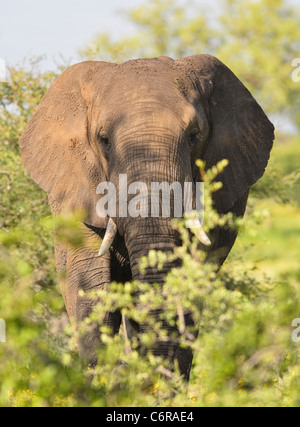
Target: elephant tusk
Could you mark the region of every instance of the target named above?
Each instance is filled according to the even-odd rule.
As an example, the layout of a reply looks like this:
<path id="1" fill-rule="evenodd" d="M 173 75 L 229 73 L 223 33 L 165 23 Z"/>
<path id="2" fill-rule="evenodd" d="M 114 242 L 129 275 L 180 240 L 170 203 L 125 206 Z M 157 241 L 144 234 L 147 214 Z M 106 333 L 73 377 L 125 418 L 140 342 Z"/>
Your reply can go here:
<path id="1" fill-rule="evenodd" d="M 193 230 L 195 235 L 199 240 L 202 243 L 207 246 L 210 246 L 211 244 L 211 242 L 204 230 L 202 226 L 201 225 L 200 221 L 198 219 L 199 224 L 198 228 Z"/>
<path id="2" fill-rule="evenodd" d="M 189 218 L 187 222 L 187 227 L 190 228 L 201 243 L 207 246 L 211 246 L 211 242 L 204 230 L 199 219 L 197 218 Z"/>
<path id="3" fill-rule="evenodd" d="M 117 233 L 117 226 L 113 220 L 113 219 L 110 218 L 108 223 L 105 235 L 100 248 L 99 255 L 101 257 L 107 253 L 111 246 Z"/>

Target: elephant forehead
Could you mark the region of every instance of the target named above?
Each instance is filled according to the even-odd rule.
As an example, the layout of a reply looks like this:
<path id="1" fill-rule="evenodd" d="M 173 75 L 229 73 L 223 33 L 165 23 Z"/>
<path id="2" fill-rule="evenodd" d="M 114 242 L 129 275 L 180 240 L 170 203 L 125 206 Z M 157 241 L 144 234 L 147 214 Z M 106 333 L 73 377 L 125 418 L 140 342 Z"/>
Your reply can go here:
<path id="1" fill-rule="evenodd" d="M 97 89 L 94 93 L 94 101 L 92 111 L 94 121 L 114 124 L 116 121 L 123 124 L 128 120 L 134 119 L 141 121 L 158 124 L 160 123 L 169 124 L 173 127 L 176 120 L 180 122 L 180 127 L 186 127 L 194 118 L 196 114 L 195 109 L 188 101 L 184 95 L 180 83 L 180 77 L 177 71 L 172 66 L 174 61 L 168 58 L 158 58 L 154 59 L 138 60 L 129 61 L 109 69 L 105 71 L 105 75 L 101 74 L 97 82 Z"/>
<path id="2" fill-rule="evenodd" d="M 112 104 L 118 102 L 123 102 L 127 101 L 132 102 L 147 97 L 157 98 L 159 101 L 172 102 L 177 98 L 178 102 L 183 98 L 181 89 L 178 82 L 180 78 L 167 61 L 167 64 L 162 60 L 155 58 L 154 59 L 136 60 L 126 62 L 112 68 L 107 69 L 104 74 L 99 74 L 96 83 L 96 90 L 99 95 L 106 104 Z"/>
<path id="3" fill-rule="evenodd" d="M 164 77 L 149 75 L 141 77 L 126 76 L 122 75 L 116 77 L 110 84 L 103 94 L 104 101 L 107 105 L 117 103 L 131 102 L 131 103 L 139 101 L 139 100 L 148 99 L 156 100 L 162 103 L 167 103 L 176 101 L 180 102 L 183 97 L 176 86 L 176 82 Z"/>
<path id="4" fill-rule="evenodd" d="M 114 105 L 110 108 L 108 105 L 103 109 L 99 110 L 99 114 L 95 116 L 93 122 L 97 128 L 100 124 L 106 131 L 113 130 L 115 136 L 125 136 L 127 132 L 134 133 L 142 138 L 144 133 L 162 134 L 170 136 L 177 136 L 188 127 L 190 123 L 196 118 L 196 112 L 194 107 L 186 102 L 181 105 L 170 103 L 165 103 L 153 99 L 153 98 L 145 96 L 136 100 L 135 102 L 123 102 L 120 106 Z"/>
<path id="5" fill-rule="evenodd" d="M 93 115 L 94 121 L 122 125 L 129 121 L 132 126 L 133 122 L 148 123 L 152 125 L 162 125 L 174 127 L 176 122 L 179 122 L 181 128 L 187 127 L 191 121 L 193 121 L 196 115 L 195 107 L 191 104 L 174 88 L 169 84 L 160 87 L 156 84 L 142 82 L 133 88 L 128 85 L 117 85 L 116 83 L 104 97 L 99 94 L 93 108 Z"/>

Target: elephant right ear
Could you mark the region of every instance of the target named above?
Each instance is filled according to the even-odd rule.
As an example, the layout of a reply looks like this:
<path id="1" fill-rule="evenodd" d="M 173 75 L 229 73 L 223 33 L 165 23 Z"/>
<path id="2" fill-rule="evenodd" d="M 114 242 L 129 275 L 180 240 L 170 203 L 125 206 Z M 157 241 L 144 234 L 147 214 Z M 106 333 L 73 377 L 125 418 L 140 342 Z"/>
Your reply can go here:
<path id="1" fill-rule="evenodd" d="M 223 186 L 219 191 L 215 192 L 213 198 L 215 206 L 219 213 L 225 213 L 233 209 L 236 203 L 240 203 L 248 192 L 250 187 L 262 177 L 268 162 L 274 139 L 274 127 L 262 109 L 250 93 L 229 68 L 216 58 L 209 55 L 197 55 L 180 60 L 185 67 L 185 72 L 189 77 L 193 85 L 193 102 L 196 107 L 201 104 L 207 110 L 207 117 L 210 127 L 210 136 L 201 157 L 206 163 L 206 168 L 209 169 L 225 158 L 230 162 L 223 172 L 217 177 L 217 181 L 221 181 Z"/>
<path id="2" fill-rule="evenodd" d="M 106 219 L 98 217 L 96 211 L 97 198 L 96 189 L 98 184 L 106 180 L 104 170 L 103 163 L 90 143 L 88 128 L 88 104 L 82 93 L 88 93 L 89 86 L 95 73 L 102 72 L 105 68 L 114 65 L 103 62 L 84 62 L 71 67 L 59 76 L 45 95 L 27 126 L 19 141 L 23 163 L 33 179 L 48 195 L 53 214 L 60 214 L 78 211 L 86 213 L 85 221 L 89 224 L 101 228 L 106 226 Z"/>

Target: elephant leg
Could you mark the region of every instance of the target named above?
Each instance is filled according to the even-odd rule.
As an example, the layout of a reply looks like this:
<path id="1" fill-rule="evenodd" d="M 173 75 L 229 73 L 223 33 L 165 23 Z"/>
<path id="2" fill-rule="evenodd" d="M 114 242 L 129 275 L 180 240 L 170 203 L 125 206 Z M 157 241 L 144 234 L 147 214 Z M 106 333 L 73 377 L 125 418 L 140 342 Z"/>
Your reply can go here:
<path id="1" fill-rule="evenodd" d="M 185 381 L 188 382 L 190 377 L 191 367 L 192 369 L 193 357 L 194 357 L 192 349 L 190 347 L 184 348 L 178 347 L 178 348 L 175 355 L 175 360 L 176 360 L 178 364 L 179 370 Z"/>
<path id="2" fill-rule="evenodd" d="M 175 360 L 177 361 L 180 373 L 187 382 L 189 381 L 193 360 L 194 355 L 191 347 L 181 347 L 179 344 L 175 353 Z M 184 315 L 184 320 L 185 326 L 189 331 L 189 338 L 194 342 L 198 337 L 198 332 L 191 312 L 186 312 Z"/>
<path id="3" fill-rule="evenodd" d="M 77 248 L 64 248 L 61 246 L 56 247 L 56 256 L 59 268 L 60 285 L 69 317 L 71 321 L 79 332 L 78 345 L 79 353 L 82 360 L 88 365 L 92 367 L 97 364 L 97 349 L 101 344 L 99 328 L 104 325 L 109 327 L 114 335 L 119 332 L 121 320 L 121 316 L 120 312 L 107 312 L 101 324 L 94 324 L 81 334 L 80 331 L 80 325 L 89 317 L 93 310 L 95 305 L 101 302 L 83 294 L 93 290 L 105 290 L 109 291 L 109 286 L 111 279 L 111 265 L 110 252 L 100 258 L 98 254 L 101 241 L 97 235 L 90 230 L 86 229 L 85 234 L 84 245 Z"/>
<path id="4" fill-rule="evenodd" d="M 189 380 L 193 359 L 193 351 L 191 347 L 183 347 L 180 345 L 181 335 L 177 326 L 170 326 L 167 321 L 162 321 L 162 329 L 166 331 L 169 338 L 163 341 L 158 338 L 152 349 L 150 350 L 154 356 L 161 357 L 165 360 L 168 360 L 169 368 L 173 372 L 177 363 L 180 374 L 184 380 L 188 382 Z M 184 318 L 186 327 L 191 328 L 190 331 L 193 341 L 197 338 L 198 334 L 195 330 L 195 326 L 192 318 L 191 313 L 185 313 Z M 149 330 L 149 325 L 145 323 L 146 324 L 139 324 L 138 327 L 139 333 L 147 333 Z M 159 322 L 161 312 L 157 312 L 153 313 L 148 314 L 155 317 Z M 140 351 L 142 355 L 146 354 L 147 350 L 141 346 Z"/>

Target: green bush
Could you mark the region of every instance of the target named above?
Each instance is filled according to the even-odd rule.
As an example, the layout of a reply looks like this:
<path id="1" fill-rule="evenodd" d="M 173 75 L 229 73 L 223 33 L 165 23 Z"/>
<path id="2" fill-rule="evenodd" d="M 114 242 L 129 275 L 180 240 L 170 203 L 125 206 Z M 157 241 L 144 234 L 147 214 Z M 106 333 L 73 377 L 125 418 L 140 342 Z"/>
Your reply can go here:
<path id="1" fill-rule="evenodd" d="M 51 406 L 198 406 L 298 406 L 300 393 L 299 346 L 291 340 L 291 321 L 300 314 L 297 282 L 273 281 L 252 270 L 240 272 L 241 264 L 237 254 L 217 274 L 213 266 L 203 264 L 204 254 L 198 250 L 195 240 L 190 242 L 183 223 L 176 224 L 183 236 L 183 246 L 178 248 L 174 256 L 152 252 L 142 261 L 141 268 L 166 262 L 166 257 L 179 256 L 183 265 L 169 274 L 162 289 L 140 283 L 114 284 L 104 304 L 98 304 L 79 332 L 74 332 L 70 326 L 62 327 L 66 322 L 62 299 L 57 289 L 52 254 L 42 254 L 41 238 L 51 241 L 50 231 L 57 223 L 50 219 L 46 209 L 45 216 L 33 216 L 27 229 L 12 222 L 9 235 L 4 227 L 0 235 L 1 267 L 1 290 L 0 313 L 7 323 L 7 342 L 0 344 L 0 406 Z M 130 345 L 122 332 L 114 338 L 105 328 L 101 328 L 102 344 L 99 350 L 99 366 L 92 372 L 83 368 L 76 352 L 76 333 L 82 333 L 94 322 L 100 322 L 107 309 L 121 309 L 122 313 L 138 321 L 147 317 L 150 329 L 138 339 L 134 337 Z M 174 373 L 165 361 L 153 356 L 150 351 L 142 357 L 137 350 L 138 344 L 150 349 L 156 338 L 164 339 L 164 333 L 158 322 L 152 321 L 148 311 L 165 308 L 160 321 L 177 322 L 181 345 L 194 347 L 195 357 L 188 393 L 176 367 Z M 220 218 L 207 206 L 205 225 L 212 228 L 216 223 L 235 223 L 232 217 Z M 200 333 L 197 340 L 193 340 L 193 331 L 185 325 L 183 313 L 187 311 L 192 312 Z M 242 227 L 246 230 L 262 227 L 261 216 L 250 217 Z M 216 190 L 209 184 L 215 173 L 209 173 L 206 189 Z M 72 222 L 58 220 L 59 226 L 72 227 Z M 213 171 L 218 172 L 224 165 Z"/>

